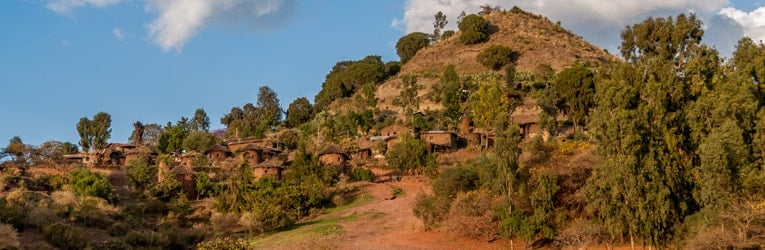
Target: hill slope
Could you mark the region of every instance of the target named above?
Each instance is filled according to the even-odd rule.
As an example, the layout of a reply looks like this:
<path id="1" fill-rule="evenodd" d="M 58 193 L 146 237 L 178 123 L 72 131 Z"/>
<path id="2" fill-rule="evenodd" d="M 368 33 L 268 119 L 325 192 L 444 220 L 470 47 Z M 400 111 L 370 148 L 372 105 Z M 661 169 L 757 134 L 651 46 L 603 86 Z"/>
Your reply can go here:
<path id="1" fill-rule="evenodd" d="M 515 68 L 520 72 L 530 72 L 540 64 L 549 64 L 554 70 L 558 71 L 573 64 L 578 61 L 592 61 L 603 62 L 617 58 L 602 49 L 587 42 L 577 35 L 573 34 L 542 16 L 519 11 L 495 11 L 483 17 L 490 23 L 491 36 L 487 42 L 471 45 L 462 45 L 459 40 L 459 32 L 450 38 L 418 51 L 416 55 L 402 67 L 399 76 L 408 75 L 414 75 L 423 76 L 418 79 L 418 83 L 424 87 L 418 93 L 421 97 L 428 93 L 448 65 L 455 65 L 458 74 L 473 74 L 492 71 L 476 61 L 477 55 L 485 49 L 493 45 L 504 45 L 519 53 Z M 401 109 L 394 104 L 394 100 L 400 94 L 402 83 L 400 78 L 394 78 L 379 86 L 377 91 L 378 109 L 383 110 L 391 110 L 400 113 Z M 440 104 L 421 98 L 420 111 L 441 109 Z"/>
<path id="2" fill-rule="evenodd" d="M 591 44 L 557 24 L 553 23 L 545 17 L 523 12 L 507 11 L 495 11 L 483 17 L 490 23 L 491 36 L 487 42 L 471 45 L 464 45 L 459 42 L 459 32 L 448 39 L 418 51 L 417 55 L 403 66 L 400 74 L 418 74 L 431 73 L 440 74 L 447 65 L 454 64 L 459 74 L 472 74 L 491 70 L 477 63 L 476 56 L 483 50 L 493 45 L 504 45 L 521 54 L 517 62 L 517 71 L 530 71 L 540 63 L 550 64 L 557 71 L 571 65 L 578 60 L 587 61 L 603 61 L 616 58 L 602 49 Z"/>

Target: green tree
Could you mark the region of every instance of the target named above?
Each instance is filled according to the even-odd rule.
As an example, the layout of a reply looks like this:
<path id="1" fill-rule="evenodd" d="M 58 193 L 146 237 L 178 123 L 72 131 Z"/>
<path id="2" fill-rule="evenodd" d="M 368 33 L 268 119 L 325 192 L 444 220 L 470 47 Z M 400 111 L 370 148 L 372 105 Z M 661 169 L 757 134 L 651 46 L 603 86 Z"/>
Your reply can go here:
<path id="1" fill-rule="evenodd" d="M 91 149 L 98 150 L 102 149 L 106 146 L 111 133 L 111 116 L 104 112 L 98 112 L 91 120 L 86 117 L 82 117 L 77 124 L 77 130 L 81 138 L 79 143 L 85 152 Z"/>
<path id="2" fill-rule="evenodd" d="M 579 125 L 584 125 L 591 109 L 595 106 L 595 87 L 594 72 L 583 65 L 577 65 L 565 69 L 557 75 L 551 87 L 546 90 L 550 96 L 554 99 L 554 106 L 562 113 L 567 115 L 573 121 L 575 132 Z"/>
<path id="3" fill-rule="evenodd" d="M 82 196 L 92 196 L 101 198 L 113 204 L 117 202 L 117 198 L 115 195 L 110 182 L 109 183 L 108 177 L 103 174 L 92 172 L 90 170 L 83 168 L 79 168 L 69 172 L 68 179 L 73 188 L 75 193 Z"/>
<path id="4" fill-rule="evenodd" d="M 125 172 L 128 178 L 129 183 L 135 188 L 140 191 L 144 191 L 151 186 L 151 182 L 156 172 L 156 168 L 149 167 L 145 160 L 134 160 L 129 162 Z"/>
<path id="5" fill-rule="evenodd" d="M 204 109 L 200 108 L 197 108 L 189 124 L 190 130 L 195 131 L 205 131 L 205 132 L 209 131 L 210 122 L 208 117 Z"/>
<path id="6" fill-rule="evenodd" d="M 145 127 L 140 121 L 136 121 L 133 125 L 134 127 L 133 131 L 128 139 L 129 143 L 136 145 L 140 145 L 143 144 L 143 136 Z"/>
<path id="7" fill-rule="evenodd" d="M 680 15 L 676 18 L 650 18 L 640 23 L 626 28 L 622 33 L 621 52 L 627 63 L 615 63 L 601 74 L 599 84 L 596 89 L 598 105 L 593 112 L 590 127 L 598 144 L 598 149 L 602 158 L 587 183 L 587 197 L 589 209 L 597 214 L 598 221 L 604 224 L 613 237 L 642 237 L 649 245 L 664 246 L 674 235 L 676 226 L 698 209 L 698 203 L 692 198 L 694 184 L 691 171 L 697 166 L 696 148 L 691 131 L 692 123 L 688 122 L 689 112 L 701 95 L 720 75 L 720 61 L 716 52 L 700 43 L 703 33 L 701 22 L 693 15 Z"/>
<path id="8" fill-rule="evenodd" d="M 207 132 L 198 130 L 190 131 L 187 136 L 183 139 L 182 144 L 182 148 L 186 150 L 198 152 L 203 152 L 218 142 L 217 138 L 213 135 Z"/>
<path id="9" fill-rule="evenodd" d="M 402 79 L 403 85 L 402 89 L 399 95 L 395 100 L 396 104 L 403 108 L 406 113 L 410 114 L 419 108 L 419 101 L 418 92 L 422 87 L 417 84 L 417 76 L 404 76 Z"/>
<path id="10" fill-rule="evenodd" d="M 508 47 L 501 45 L 493 45 L 480 52 L 477 56 L 477 61 L 483 65 L 493 70 L 498 70 L 504 66 L 514 63 L 515 52 L 514 52 Z"/>
<path id="11" fill-rule="evenodd" d="M 265 127 L 265 131 L 266 130 L 270 131 L 275 129 L 281 122 L 282 115 L 282 111 L 278 97 L 276 92 L 267 86 L 261 86 L 259 89 L 257 99 L 257 113 L 261 126 Z"/>
<path id="12" fill-rule="evenodd" d="M 315 113 L 322 111 L 330 104 L 337 99 L 349 97 L 359 89 L 363 84 L 370 83 L 381 83 L 389 77 L 398 73 L 398 68 L 396 63 L 383 63 L 380 56 L 371 55 L 357 61 L 342 61 L 337 63 L 326 77 L 321 90 L 315 97 L 314 105 Z"/>
<path id="13" fill-rule="evenodd" d="M 444 107 L 444 113 L 446 117 L 450 118 L 453 123 L 455 123 L 462 116 L 461 105 L 463 101 L 461 84 L 459 76 L 456 71 L 454 65 L 449 65 L 444 71 L 441 77 L 442 90 L 441 97 L 442 104 Z"/>
<path id="14" fill-rule="evenodd" d="M 509 104 L 504 86 L 496 80 L 486 80 L 488 81 L 479 82 L 479 87 L 477 91 L 471 94 L 468 100 L 468 105 L 470 113 L 476 126 L 484 128 L 492 128 L 499 116 L 508 112 Z"/>
<path id="15" fill-rule="evenodd" d="M 168 122 L 164 129 L 164 131 L 160 136 L 157 148 L 162 153 L 182 152 L 183 147 L 183 143 L 189 132 L 188 129 L 188 118 L 182 117 L 174 126 L 172 123 Z"/>
<path id="16" fill-rule="evenodd" d="M 311 104 L 308 99 L 304 97 L 301 97 L 294 100 L 289 106 L 287 110 L 286 119 L 286 123 L 287 127 L 293 128 L 311 120 L 313 117 L 313 108 Z"/>
<path id="17" fill-rule="evenodd" d="M 410 138 L 404 138 L 403 141 L 397 144 L 390 150 L 386 154 L 386 160 L 391 168 L 404 172 L 415 172 L 420 173 L 429 172 L 433 164 L 430 161 L 434 160 L 428 158 L 432 157 L 428 153 L 428 144 L 422 141 L 422 140 Z"/>
<path id="18" fill-rule="evenodd" d="M 460 36 L 460 40 L 462 44 L 469 45 L 483 42 L 487 40 L 489 36 L 489 23 L 481 16 L 474 14 L 470 14 L 461 19 L 458 23 L 458 27 L 461 32 Z"/>
<path id="19" fill-rule="evenodd" d="M 399 39 L 396 45 L 396 49 L 402 63 L 405 63 L 415 56 L 418 51 L 430 45 L 430 39 L 429 35 L 421 32 L 415 32 L 405 35 Z"/>
<path id="20" fill-rule="evenodd" d="M 438 11 L 435 15 L 433 25 L 434 29 L 432 37 L 434 42 L 437 42 L 442 40 L 442 31 L 448 22 L 447 20 L 447 16 L 440 11 Z"/>
<path id="21" fill-rule="evenodd" d="M 197 196 L 197 200 L 201 197 L 209 197 L 217 194 L 217 185 L 210 178 L 207 172 L 200 172 L 194 177 L 195 185 L 195 189 Z"/>

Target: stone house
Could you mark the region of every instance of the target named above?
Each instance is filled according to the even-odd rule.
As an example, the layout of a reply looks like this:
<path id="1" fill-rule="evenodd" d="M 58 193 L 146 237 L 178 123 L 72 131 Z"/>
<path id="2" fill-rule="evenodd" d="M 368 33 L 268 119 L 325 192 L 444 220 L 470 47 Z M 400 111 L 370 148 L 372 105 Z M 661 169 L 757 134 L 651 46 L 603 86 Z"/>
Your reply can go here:
<path id="1" fill-rule="evenodd" d="M 343 150 L 334 145 L 330 145 L 323 150 L 317 153 L 320 162 L 327 165 L 337 166 L 344 170 L 344 169 L 349 158 L 348 154 Z"/>
<path id="2" fill-rule="evenodd" d="M 221 145 L 216 144 L 212 146 L 207 150 L 204 153 L 213 164 L 215 164 L 225 160 L 229 157 L 232 156 L 232 152 L 227 148 Z"/>
<path id="3" fill-rule="evenodd" d="M 253 169 L 253 173 L 254 177 L 259 178 L 266 177 L 277 178 L 281 178 L 284 167 L 284 162 L 278 157 L 274 157 L 270 159 L 257 164 Z"/>
<path id="4" fill-rule="evenodd" d="M 420 132 L 420 137 L 423 141 L 427 143 L 429 147 L 429 151 L 434 152 L 434 151 L 453 150 L 457 148 L 458 142 L 458 137 L 455 133 L 446 131 L 436 130 L 431 131 Z"/>
<path id="5" fill-rule="evenodd" d="M 194 163 L 198 156 L 199 157 L 203 155 L 199 153 L 194 151 L 192 151 L 185 154 L 181 155 L 181 165 L 188 167 L 189 168 L 198 167 L 200 166 L 194 166 Z"/>
<path id="6" fill-rule="evenodd" d="M 398 124 L 394 124 L 385 127 L 380 130 L 380 135 L 383 136 L 400 136 L 404 134 L 412 134 L 412 129 L 406 126 Z"/>
<path id="7" fill-rule="evenodd" d="M 271 148 L 267 148 L 261 147 L 255 144 L 248 144 L 245 146 L 239 148 L 236 152 L 239 154 L 241 162 L 247 161 L 250 166 L 255 166 L 262 162 L 263 162 L 272 158 L 279 154 L 280 152 L 279 150 Z"/>
<path id="8" fill-rule="evenodd" d="M 195 185 L 194 178 L 195 172 L 190 168 L 183 165 L 178 165 L 180 166 L 176 166 L 169 170 L 170 175 L 172 175 L 181 185 L 183 191 L 187 196 L 187 198 L 191 198 L 195 197 Z"/>
<path id="9" fill-rule="evenodd" d="M 276 148 L 277 145 L 278 144 L 270 140 L 264 139 L 246 139 L 248 140 L 244 140 L 228 141 L 225 143 L 230 151 L 235 152 L 236 152 L 243 148 L 248 146 L 249 145 L 254 145 L 263 148 Z"/>

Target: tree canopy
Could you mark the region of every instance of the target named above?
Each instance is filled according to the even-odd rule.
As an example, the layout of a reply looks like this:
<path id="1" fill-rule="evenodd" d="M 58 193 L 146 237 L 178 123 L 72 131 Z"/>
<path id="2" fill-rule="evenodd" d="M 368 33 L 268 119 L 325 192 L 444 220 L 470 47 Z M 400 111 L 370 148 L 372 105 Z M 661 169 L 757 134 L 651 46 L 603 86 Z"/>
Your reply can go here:
<path id="1" fill-rule="evenodd" d="M 489 36 L 489 24 L 482 16 L 474 14 L 470 14 L 461 19 L 457 26 L 461 32 L 459 38 L 462 44 L 468 45 L 475 44 L 483 42 L 487 40 Z"/>
<path id="2" fill-rule="evenodd" d="M 98 150 L 102 149 L 106 146 L 111 134 L 111 116 L 104 112 L 98 112 L 91 120 L 86 117 L 82 117 L 77 124 L 77 130 L 80 136 L 80 140 L 79 144 L 85 152 L 91 150 L 89 149 Z"/>
<path id="3" fill-rule="evenodd" d="M 398 41 L 396 45 L 396 49 L 402 63 L 407 63 L 410 59 L 416 55 L 417 51 L 430 45 L 430 39 L 429 35 L 421 32 L 414 32 L 401 37 Z"/>

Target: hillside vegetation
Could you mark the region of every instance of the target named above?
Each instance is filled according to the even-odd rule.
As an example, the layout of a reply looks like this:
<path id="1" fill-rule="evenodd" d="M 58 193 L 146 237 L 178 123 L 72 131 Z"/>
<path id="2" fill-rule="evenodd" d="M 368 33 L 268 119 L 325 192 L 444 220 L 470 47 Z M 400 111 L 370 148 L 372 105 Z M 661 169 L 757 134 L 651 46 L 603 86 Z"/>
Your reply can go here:
<path id="1" fill-rule="evenodd" d="M 765 88 L 765 45 L 742 37 L 732 59 L 724 61 L 715 49 L 702 44 L 704 27 L 694 14 L 646 19 L 623 30 L 620 60 L 544 18 L 516 8 L 507 11 L 485 5 L 480 13 L 460 16 L 459 31 L 442 31 L 446 18 L 437 12 L 435 34 L 415 33 L 403 36 L 396 45 L 403 62 L 384 62 L 376 55 L 338 62 L 326 77 L 312 105 L 306 97 L 297 98 L 284 113 L 276 92 L 265 86 L 259 88 L 257 101 L 233 108 L 219 120 L 227 129 L 209 132 L 209 118 L 201 107 L 192 116 L 162 125 L 136 122 L 129 143 L 109 143 L 112 119 L 106 111 L 76 123 L 82 151 L 73 143 L 52 141 L 37 146 L 24 144 L 19 136 L 11 139 L 0 157 L 0 248 L 72 249 L 95 248 L 135 249 L 364 248 L 400 249 L 443 248 L 548 248 L 635 247 L 693 249 L 761 249 L 765 244 Z"/>

